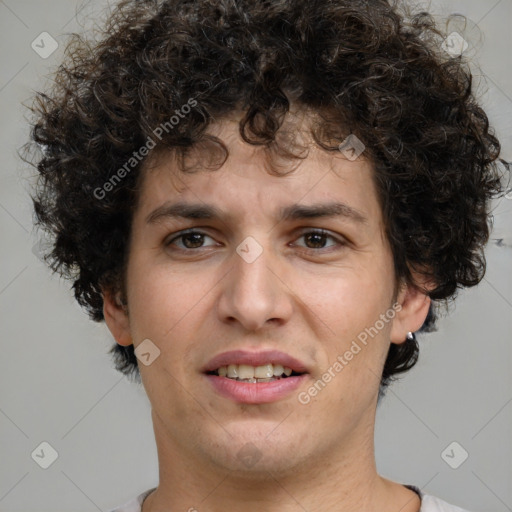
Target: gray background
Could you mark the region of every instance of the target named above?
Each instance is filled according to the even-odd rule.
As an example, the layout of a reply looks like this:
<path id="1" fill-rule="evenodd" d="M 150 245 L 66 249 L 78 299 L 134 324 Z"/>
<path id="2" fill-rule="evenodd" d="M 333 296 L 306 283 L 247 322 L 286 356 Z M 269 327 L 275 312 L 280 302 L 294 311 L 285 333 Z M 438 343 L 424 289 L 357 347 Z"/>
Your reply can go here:
<path id="1" fill-rule="evenodd" d="M 150 406 L 143 389 L 113 370 L 107 352 L 113 341 L 105 325 L 94 324 L 73 300 L 70 284 L 55 277 L 31 251 L 37 240 L 27 193 L 34 171 L 18 159 L 17 151 L 28 139 L 27 112 L 22 105 L 43 85 L 44 77 L 58 65 L 67 33 L 78 30 L 86 16 L 104 16 L 105 1 L 51 0 L 0 0 L 0 148 L 2 156 L 0 198 L 0 318 L 1 368 L 0 379 L 0 512 L 108 511 L 158 483 L 157 459 L 150 415 Z M 450 315 L 439 322 L 439 332 L 420 337 L 421 355 L 417 367 L 392 387 L 378 411 L 376 436 L 378 472 L 401 483 L 408 483 L 472 511 L 512 512 L 512 231 L 512 199 L 496 202 L 494 239 L 502 239 L 500 246 L 492 242 L 487 249 L 488 272 L 479 287 L 462 292 Z M 453 25 L 469 43 L 468 55 L 475 59 L 478 91 L 504 146 L 503 156 L 512 161 L 512 38 L 511 34 L 512 0 L 433 1 L 430 8 L 440 15 L 457 12 L 467 15 L 468 26 Z M 43 60 L 30 45 L 45 30 L 61 44 L 55 53 Z M 45 440 L 58 452 L 58 459 L 46 470 L 35 463 L 30 454 Z M 452 469 L 440 456 L 454 440 L 470 455 L 458 469 Z M 456 463 L 463 452 L 458 446 L 448 453 Z"/>

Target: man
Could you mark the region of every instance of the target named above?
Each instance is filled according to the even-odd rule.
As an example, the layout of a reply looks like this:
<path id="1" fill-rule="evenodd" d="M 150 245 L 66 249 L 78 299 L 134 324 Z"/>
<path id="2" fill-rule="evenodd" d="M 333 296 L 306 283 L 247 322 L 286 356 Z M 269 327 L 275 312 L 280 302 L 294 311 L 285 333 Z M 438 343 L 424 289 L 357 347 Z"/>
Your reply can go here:
<path id="1" fill-rule="evenodd" d="M 486 115 L 471 94 L 471 76 L 461 63 L 434 46 L 439 33 L 427 15 L 409 18 L 383 0 L 292 1 L 121 1 L 105 28 L 105 36 L 92 50 L 78 41 L 69 51 L 52 94 L 40 96 L 32 139 L 45 149 L 38 166 L 42 177 L 33 203 L 40 224 L 54 232 L 53 267 L 74 280 L 75 295 L 95 321 L 105 321 L 117 343 L 113 351 L 118 370 L 141 377 L 150 401 L 160 469 L 160 483 L 115 511 L 124 512 L 247 510 L 425 512 L 462 510 L 407 484 L 386 480 L 376 472 L 373 441 L 376 407 L 392 377 L 414 366 L 419 352 L 414 333 L 433 324 L 433 302 L 451 298 L 460 286 L 475 286 L 482 278 L 483 248 L 488 238 L 488 204 L 502 189 L 496 166 L 500 146 L 488 128 Z"/>

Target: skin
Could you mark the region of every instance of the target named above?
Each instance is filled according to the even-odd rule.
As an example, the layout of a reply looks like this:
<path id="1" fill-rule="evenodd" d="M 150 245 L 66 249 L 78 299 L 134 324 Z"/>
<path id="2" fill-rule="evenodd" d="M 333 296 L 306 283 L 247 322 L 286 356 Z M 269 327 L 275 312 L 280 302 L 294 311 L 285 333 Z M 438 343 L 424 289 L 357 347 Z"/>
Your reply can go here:
<path id="1" fill-rule="evenodd" d="M 428 295 L 409 285 L 396 286 L 393 262 L 373 181 L 371 163 L 361 155 L 355 162 L 310 145 L 308 157 L 284 178 L 266 173 L 264 149 L 246 144 L 239 137 L 237 116 L 213 124 L 208 131 L 222 139 L 231 154 L 220 170 L 181 174 L 172 155 L 161 156 L 143 178 L 139 204 L 134 212 L 127 272 L 127 309 L 108 291 L 104 290 L 104 312 L 107 325 L 119 345 L 137 345 L 149 338 L 161 352 L 149 367 L 139 363 L 142 381 L 152 406 L 152 417 L 159 460 L 159 488 L 144 501 L 143 512 L 195 510 L 207 512 L 242 509 L 247 512 L 344 511 L 417 512 L 421 506 L 417 495 L 400 484 L 381 477 L 376 470 L 374 451 L 374 425 L 380 377 L 390 343 L 404 343 L 407 332 L 420 329 L 431 305 Z M 306 383 L 285 399 L 265 404 L 240 404 L 218 395 L 201 372 L 201 367 L 220 352 L 236 349 L 279 349 L 303 361 L 311 370 Z M 401 311 L 306 405 L 300 403 L 297 394 L 308 389 L 351 345 L 358 335 L 376 321 L 397 302 Z M 367 219 L 365 225 L 339 217 L 277 222 L 277 209 L 292 203 L 310 204 L 339 200 L 360 211 Z M 196 203 L 211 203 L 230 215 L 223 220 L 163 219 L 150 226 L 145 218 L 162 203 L 179 199 Z M 253 262 L 247 264 L 235 250 L 248 235 L 256 239 L 264 252 Z M 250 467 L 236 455 L 248 443 L 252 443 L 261 457 Z M 201 239 L 185 237 L 165 246 L 181 230 L 194 227 L 206 235 Z M 303 236 L 320 227 L 336 238 Z M 285 127 L 299 128 L 297 118 L 285 122 Z"/>

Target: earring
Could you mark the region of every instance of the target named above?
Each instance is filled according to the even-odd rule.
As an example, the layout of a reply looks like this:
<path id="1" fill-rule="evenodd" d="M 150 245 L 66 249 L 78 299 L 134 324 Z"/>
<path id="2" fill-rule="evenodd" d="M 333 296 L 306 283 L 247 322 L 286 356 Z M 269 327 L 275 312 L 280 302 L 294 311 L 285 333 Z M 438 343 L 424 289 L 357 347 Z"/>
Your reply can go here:
<path id="1" fill-rule="evenodd" d="M 407 335 L 407 340 L 409 341 L 413 341 L 417 338 L 415 338 L 415 334 L 412 332 L 408 332 Z"/>

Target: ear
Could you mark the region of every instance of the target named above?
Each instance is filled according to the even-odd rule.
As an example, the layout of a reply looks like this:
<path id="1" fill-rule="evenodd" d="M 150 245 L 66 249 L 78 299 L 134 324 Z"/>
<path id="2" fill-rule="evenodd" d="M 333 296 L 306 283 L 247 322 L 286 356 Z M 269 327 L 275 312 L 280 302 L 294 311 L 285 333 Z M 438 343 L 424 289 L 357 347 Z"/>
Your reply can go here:
<path id="1" fill-rule="evenodd" d="M 111 291 L 107 290 L 102 290 L 103 302 L 103 310 L 105 321 L 110 331 L 118 344 L 126 346 L 131 345 L 133 342 L 131 337 L 128 313 L 126 307 L 122 305 L 119 294 L 113 295 Z"/>
<path id="2" fill-rule="evenodd" d="M 426 293 L 410 284 L 402 283 L 396 302 L 401 308 L 396 307 L 397 312 L 393 321 L 391 332 L 391 343 L 400 344 L 406 341 L 408 332 L 414 332 L 420 329 L 427 317 L 431 302 L 430 298 Z M 424 289 L 427 284 L 418 279 L 418 275 L 413 275 L 415 282 L 420 283 Z"/>

